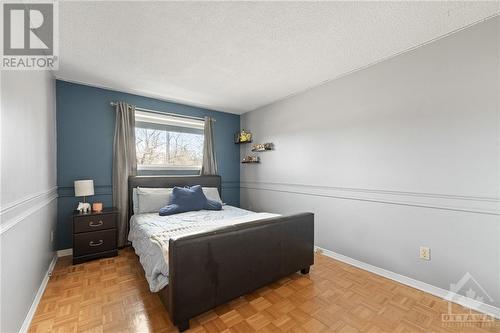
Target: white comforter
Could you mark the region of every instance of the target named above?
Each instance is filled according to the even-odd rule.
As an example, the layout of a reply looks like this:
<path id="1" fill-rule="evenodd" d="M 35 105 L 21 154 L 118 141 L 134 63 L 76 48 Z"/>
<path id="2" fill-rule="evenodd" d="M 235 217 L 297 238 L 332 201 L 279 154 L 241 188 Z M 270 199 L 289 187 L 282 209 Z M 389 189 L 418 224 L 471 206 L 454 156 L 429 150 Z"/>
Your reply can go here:
<path id="1" fill-rule="evenodd" d="M 178 214 L 162 217 L 157 213 L 139 214 L 132 216 L 130 223 L 130 230 L 128 238 L 132 243 L 136 254 L 138 255 L 141 263 L 144 268 L 147 280 L 151 291 L 156 292 L 160 290 L 168 284 L 168 240 L 173 237 L 177 238 L 195 232 L 203 232 L 212 230 L 229 225 L 250 222 L 279 215 L 273 214 L 255 213 L 250 211 L 226 205 L 224 205 L 222 211 L 207 211 L 205 210 Z"/>

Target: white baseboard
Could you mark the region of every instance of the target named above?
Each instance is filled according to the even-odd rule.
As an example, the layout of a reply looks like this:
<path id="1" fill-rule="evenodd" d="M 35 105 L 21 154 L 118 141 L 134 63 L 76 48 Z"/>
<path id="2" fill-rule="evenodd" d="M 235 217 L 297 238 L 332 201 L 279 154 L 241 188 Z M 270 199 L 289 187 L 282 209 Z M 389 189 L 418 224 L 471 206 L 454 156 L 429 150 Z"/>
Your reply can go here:
<path id="1" fill-rule="evenodd" d="M 58 258 L 55 254 L 44 277 L 32 304 L 27 314 L 19 332 L 19 333 L 23 333 L 28 332 L 30 325 L 39 303 L 47 285 Z"/>
<path id="2" fill-rule="evenodd" d="M 329 250 L 316 246 L 315 245 L 315 250 L 322 253 L 324 255 L 351 265 L 370 272 L 384 277 L 425 292 L 446 300 L 477 311 L 491 316 L 500 319 L 500 309 L 491 305 L 483 303 L 456 293 L 404 276 L 363 262 Z"/>
<path id="3" fill-rule="evenodd" d="M 69 249 L 58 250 L 57 253 L 57 257 L 71 256 L 73 253 L 73 249 L 71 248 L 67 248 Z"/>

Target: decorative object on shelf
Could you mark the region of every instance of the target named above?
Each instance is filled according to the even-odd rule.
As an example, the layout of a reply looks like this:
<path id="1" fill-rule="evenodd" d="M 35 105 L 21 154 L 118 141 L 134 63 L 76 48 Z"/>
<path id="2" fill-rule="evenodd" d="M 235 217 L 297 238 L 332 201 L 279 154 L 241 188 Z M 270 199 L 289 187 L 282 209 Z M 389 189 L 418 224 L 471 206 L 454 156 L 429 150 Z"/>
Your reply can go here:
<path id="1" fill-rule="evenodd" d="M 247 143 L 251 143 L 252 141 L 252 135 L 250 132 L 246 131 L 244 129 L 240 132 L 235 134 L 235 142 L 236 144 Z"/>
<path id="2" fill-rule="evenodd" d="M 92 205 L 92 209 L 94 212 L 98 212 L 98 213 L 102 211 L 103 209 L 103 204 L 100 202 L 94 202 Z"/>
<path id="3" fill-rule="evenodd" d="M 265 143 L 263 144 L 256 144 L 252 145 L 252 149 L 250 150 L 253 152 L 258 152 L 272 150 L 274 149 L 274 147 L 273 143 Z"/>
<path id="4" fill-rule="evenodd" d="M 89 196 L 94 195 L 94 187 L 93 180 L 76 180 L 78 181 L 74 181 L 75 197 L 83 197 L 83 202 L 79 202 L 77 209 L 80 213 L 89 213 L 91 212 L 91 208 L 90 204 L 86 202 L 86 196 Z"/>
<path id="5" fill-rule="evenodd" d="M 248 156 L 244 157 L 241 163 L 260 163 L 260 158 L 257 156 Z"/>

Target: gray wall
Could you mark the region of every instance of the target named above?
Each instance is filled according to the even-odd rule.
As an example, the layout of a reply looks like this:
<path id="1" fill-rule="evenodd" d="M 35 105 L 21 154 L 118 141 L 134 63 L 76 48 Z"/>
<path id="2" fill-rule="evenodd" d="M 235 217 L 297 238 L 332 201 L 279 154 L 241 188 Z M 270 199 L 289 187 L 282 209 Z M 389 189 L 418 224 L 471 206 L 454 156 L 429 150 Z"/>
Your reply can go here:
<path id="1" fill-rule="evenodd" d="M 321 247 L 394 272 L 446 289 L 469 271 L 494 300 L 493 305 L 500 306 L 500 152 L 499 148 L 500 44 L 500 18 L 497 17 L 427 45 L 242 116 L 241 127 L 254 133 L 254 142 L 275 142 L 276 151 L 260 153 L 262 164 L 241 164 L 241 206 L 255 210 L 287 213 L 299 211 L 316 212 L 316 244 Z M 419 245 L 431 247 L 431 261 L 423 261 L 418 258 Z M 248 153 L 249 147 L 241 147 L 241 155 Z"/>
<path id="2" fill-rule="evenodd" d="M 53 244 L 51 240 L 51 231 L 55 230 L 57 208 L 56 167 L 55 93 L 55 81 L 50 73 L 42 71 L 6 71 L 1 73 L 1 180 L 0 241 L 1 259 L 0 306 L 0 332 L 16 332 L 20 329 L 52 260 L 54 255 Z"/>

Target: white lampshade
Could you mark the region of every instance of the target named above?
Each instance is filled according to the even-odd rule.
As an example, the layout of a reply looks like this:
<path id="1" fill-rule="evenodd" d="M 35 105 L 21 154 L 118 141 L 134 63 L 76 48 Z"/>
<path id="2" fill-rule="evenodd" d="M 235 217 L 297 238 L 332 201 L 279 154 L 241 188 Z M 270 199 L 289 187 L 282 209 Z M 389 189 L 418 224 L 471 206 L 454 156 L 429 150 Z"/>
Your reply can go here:
<path id="1" fill-rule="evenodd" d="M 74 182 L 75 196 L 78 197 L 94 195 L 94 185 L 93 180 L 78 180 Z"/>

